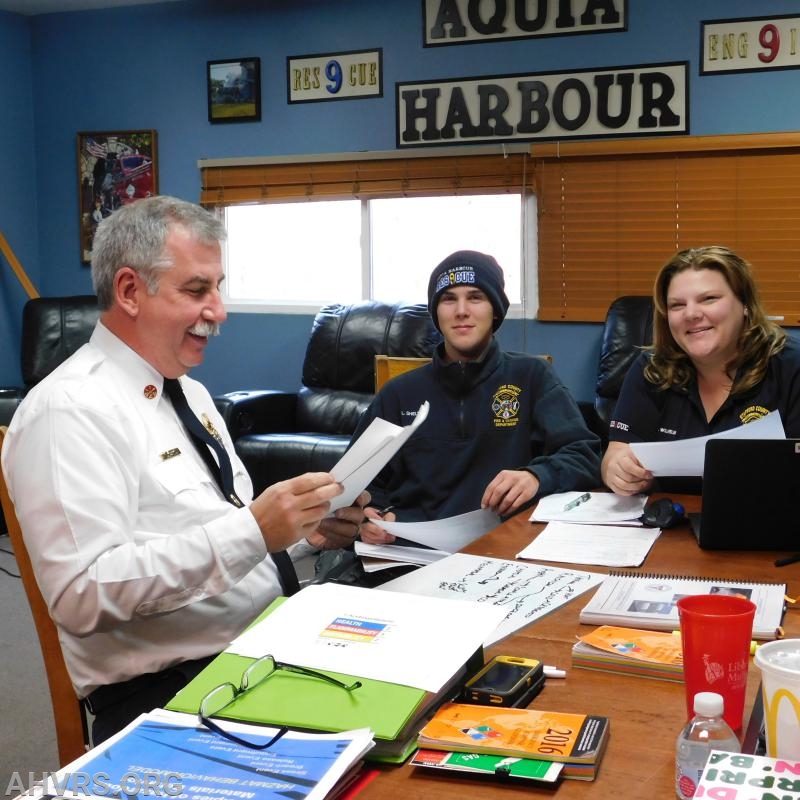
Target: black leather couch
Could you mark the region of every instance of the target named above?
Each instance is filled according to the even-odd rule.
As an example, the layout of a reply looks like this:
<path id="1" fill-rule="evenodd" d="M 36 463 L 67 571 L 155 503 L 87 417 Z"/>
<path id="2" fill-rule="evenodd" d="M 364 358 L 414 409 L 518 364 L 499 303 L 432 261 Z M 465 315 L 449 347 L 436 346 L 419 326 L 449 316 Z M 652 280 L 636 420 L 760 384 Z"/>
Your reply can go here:
<path id="1" fill-rule="evenodd" d="M 653 314 L 653 304 L 651 296 L 621 296 L 611 304 L 606 315 L 599 359 L 594 404 L 582 403 L 581 407 L 590 428 L 600 436 L 604 447 L 607 445 L 609 424 L 626 374 L 643 347 L 652 344 Z"/>
<path id="2" fill-rule="evenodd" d="M 237 451 L 250 473 L 256 494 L 276 482 L 310 471 L 328 471 L 345 451 L 358 420 L 374 395 L 374 362 L 376 354 L 412 357 L 429 357 L 441 339 L 424 304 L 389 304 L 377 301 L 363 301 L 349 305 L 336 304 L 323 307 L 315 316 L 303 364 L 301 387 L 295 392 L 268 390 L 237 391 L 216 397 L 215 402 L 227 424 Z"/>

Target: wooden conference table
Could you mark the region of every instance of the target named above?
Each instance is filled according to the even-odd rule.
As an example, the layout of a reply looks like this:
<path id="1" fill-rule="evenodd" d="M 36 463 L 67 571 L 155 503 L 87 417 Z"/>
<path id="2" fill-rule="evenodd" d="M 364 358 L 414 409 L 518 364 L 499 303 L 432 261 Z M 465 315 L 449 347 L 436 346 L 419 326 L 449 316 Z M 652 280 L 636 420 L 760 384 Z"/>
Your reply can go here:
<path id="1" fill-rule="evenodd" d="M 605 715 L 611 719 L 611 735 L 597 778 L 592 782 L 565 780 L 554 790 L 471 778 L 407 765 L 378 767 L 380 773 L 358 796 L 360 800 L 461 800 L 465 798 L 501 797 L 508 800 L 555 795 L 558 799 L 587 798 L 643 797 L 664 800 L 674 797 L 674 750 L 677 736 L 686 719 L 684 684 L 571 668 L 571 649 L 577 633 L 593 628 L 578 624 L 579 612 L 592 594 L 593 589 L 488 649 L 486 657 L 503 654 L 532 657 L 567 670 L 567 679 L 550 679 L 531 706 L 561 711 Z M 786 582 L 789 597 L 800 596 L 800 563 L 775 568 L 775 552 L 725 552 L 700 550 L 688 525 L 663 531 L 639 571 L 754 581 Z M 511 560 L 545 526 L 528 522 L 529 513 L 522 512 L 472 544 L 465 552 Z M 751 660 L 742 736 L 760 685 L 760 673 Z M 800 608 L 787 611 L 783 625 L 786 637 L 800 637 Z M 690 511 L 699 510 L 699 497 L 672 495 Z M 575 564 L 574 568 L 607 573 L 607 568 Z"/>

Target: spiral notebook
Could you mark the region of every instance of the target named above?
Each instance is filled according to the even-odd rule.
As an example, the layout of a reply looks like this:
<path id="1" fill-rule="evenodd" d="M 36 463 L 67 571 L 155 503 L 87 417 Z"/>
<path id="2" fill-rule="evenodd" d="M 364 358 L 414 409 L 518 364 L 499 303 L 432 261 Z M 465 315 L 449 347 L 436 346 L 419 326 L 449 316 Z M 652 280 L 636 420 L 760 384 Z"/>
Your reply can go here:
<path id="1" fill-rule="evenodd" d="M 756 605 L 753 633 L 755 639 L 775 639 L 776 630 L 781 624 L 785 607 L 786 584 L 749 582 L 744 581 L 661 574 L 633 573 L 615 571 L 609 573 L 580 614 L 579 621 L 584 624 L 609 625 L 657 630 L 676 630 L 680 627 L 676 602 L 687 595 L 712 594 L 734 594 L 744 596 Z"/>

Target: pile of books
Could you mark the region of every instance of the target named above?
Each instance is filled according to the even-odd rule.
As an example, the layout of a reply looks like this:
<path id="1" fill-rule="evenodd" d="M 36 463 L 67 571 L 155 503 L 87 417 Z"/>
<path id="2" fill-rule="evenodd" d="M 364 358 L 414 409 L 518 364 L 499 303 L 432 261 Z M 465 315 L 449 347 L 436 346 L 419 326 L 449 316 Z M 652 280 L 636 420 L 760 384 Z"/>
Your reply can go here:
<path id="1" fill-rule="evenodd" d="M 557 712 L 530 708 L 503 708 L 470 704 L 446 703 L 421 730 L 417 741 L 420 748 L 411 763 L 423 767 L 491 772 L 499 776 L 553 782 L 560 777 L 591 781 L 595 778 L 609 737 L 610 721 L 607 717 Z M 496 757 L 482 763 L 475 758 L 458 758 L 456 753 Z"/>
<path id="2" fill-rule="evenodd" d="M 580 637 L 572 651 L 572 664 L 576 667 L 678 682 L 683 682 L 683 663 L 680 637 L 671 633 L 660 632 L 606 625 L 599 627 L 590 633 Z"/>

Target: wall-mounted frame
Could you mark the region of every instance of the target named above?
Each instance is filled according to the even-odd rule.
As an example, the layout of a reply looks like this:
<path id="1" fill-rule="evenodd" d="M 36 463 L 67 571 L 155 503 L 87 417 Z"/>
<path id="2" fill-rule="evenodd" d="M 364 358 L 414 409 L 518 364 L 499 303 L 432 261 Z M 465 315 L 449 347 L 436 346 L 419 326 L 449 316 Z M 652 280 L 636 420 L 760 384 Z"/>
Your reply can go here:
<path id="1" fill-rule="evenodd" d="M 207 62 L 208 119 L 210 123 L 221 123 L 255 121 L 261 120 L 260 57 L 218 60 Z"/>
<path id="2" fill-rule="evenodd" d="M 99 222 L 123 205 L 158 193 L 157 144 L 156 130 L 130 130 L 114 132 L 78 132 L 77 137 L 81 262 L 86 264 L 90 263 L 94 232 Z"/>

